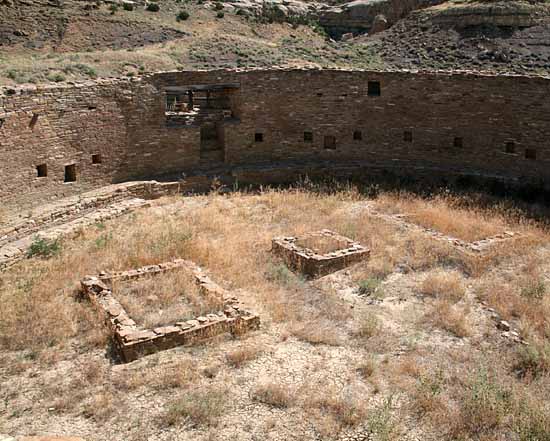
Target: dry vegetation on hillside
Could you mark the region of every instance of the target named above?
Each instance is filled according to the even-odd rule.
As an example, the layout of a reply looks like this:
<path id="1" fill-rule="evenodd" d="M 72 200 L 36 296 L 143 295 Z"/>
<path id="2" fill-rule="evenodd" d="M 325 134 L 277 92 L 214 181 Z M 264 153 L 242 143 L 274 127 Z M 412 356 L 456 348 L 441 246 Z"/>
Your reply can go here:
<path id="1" fill-rule="evenodd" d="M 499 208 L 466 209 L 459 198 L 422 199 L 383 193 L 373 202 L 351 188 L 325 193 L 301 189 L 267 190 L 258 194 L 237 193 L 161 199 L 154 206 L 82 231 L 76 239 L 63 241 L 60 253 L 48 259 L 29 259 L 2 273 L 0 284 L 0 432 L 27 434 L 38 432 L 81 434 L 92 440 L 107 440 L 124 433 L 125 439 L 337 439 L 345 436 L 373 434 L 379 440 L 405 439 L 548 440 L 550 415 L 545 396 L 550 392 L 550 352 L 549 335 L 550 299 L 547 294 L 548 234 L 544 228 Z M 176 258 L 190 259 L 208 270 L 215 280 L 239 293 L 239 297 L 262 317 L 262 329 L 240 339 L 218 338 L 203 345 L 160 352 L 124 366 L 110 364 L 102 321 L 87 302 L 78 297 L 77 286 L 81 277 L 104 270 L 122 270 Z M 271 238 L 281 235 L 296 235 L 326 227 L 371 247 L 371 260 L 312 282 L 290 271 L 270 254 Z M 504 228 L 530 233 L 477 258 L 457 252 L 452 246 L 369 215 L 368 206 L 373 204 L 400 212 L 419 212 L 432 228 L 452 226 L 448 219 L 468 219 L 464 234 L 474 234 L 476 221 L 485 235 Z M 485 304 L 494 308 L 530 345 L 517 344 L 503 337 Z"/>

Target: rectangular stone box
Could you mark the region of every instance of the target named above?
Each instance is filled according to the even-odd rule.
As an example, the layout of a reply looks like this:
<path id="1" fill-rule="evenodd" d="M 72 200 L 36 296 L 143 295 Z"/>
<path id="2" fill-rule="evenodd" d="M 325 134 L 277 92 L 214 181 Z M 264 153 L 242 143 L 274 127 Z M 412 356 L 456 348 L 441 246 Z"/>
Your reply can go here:
<path id="1" fill-rule="evenodd" d="M 191 345 L 223 333 L 230 333 L 233 337 L 259 328 L 260 320 L 258 316 L 246 310 L 236 297 L 210 279 L 203 270 L 192 262 L 181 259 L 122 272 L 104 273 L 94 276 L 87 276 L 81 281 L 82 291 L 94 305 L 105 313 L 107 324 L 112 332 L 114 345 L 123 362 L 130 362 L 148 354 L 182 345 Z M 224 307 L 219 311 L 189 320 L 177 322 L 147 330 L 138 326 L 121 305 L 108 285 L 114 280 L 133 280 L 141 277 L 158 275 L 177 269 L 189 270 L 199 287 L 199 292 L 206 296 L 215 296 L 219 298 Z"/>
<path id="2" fill-rule="evenodd" d="M 301 237 L 277 237 L 272 240 L 272 251 L 284 260 L 287 266 L 311 278 L 319 277 L 342 269 L 352 264 L 368 258 L 371 251 L 359 243 L 329 230 L 322 231 L 309 233 Z"/>

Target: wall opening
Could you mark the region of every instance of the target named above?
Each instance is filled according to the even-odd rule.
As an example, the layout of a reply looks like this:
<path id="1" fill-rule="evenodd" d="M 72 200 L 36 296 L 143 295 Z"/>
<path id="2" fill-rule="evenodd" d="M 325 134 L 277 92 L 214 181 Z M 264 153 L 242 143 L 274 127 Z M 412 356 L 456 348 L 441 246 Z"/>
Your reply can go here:
<path id="1" fill-rule="evenodd" d="M 263 133 L 255 133 L 254 140 L 255 138 L 255 142 L 263 142 Z"/>
<path id="2" fill-rule="evenodd" d="M 308 131 L 305 131 L 303 135 L 304 141 L 305 142 L 313 142 L 313 133 Z"/>
<path id="3" fill-rule="evenodd" d="M 1 129 L 4 124 L 4 120 L 5 121 L 3 118 L 0 118 L 0 127 Z"/>
<path id="4" fill-rule="evenodd" d="M 39 115 L 35 113 L 34 113 L 29 124 L 29 127 L 31 130 L 34 129 L 35 126 L 38 120 Z"/>
<path id="5" fill-rule="evenodd" d="M 461 137 L 455 137 L 454 140 L 453 144 L 455 148 L 462 148 L 463 146 L 463 138 Z"/>
<path id="6" fill-rule="evenodd" d="M 40 164 L 36 166 L 37 176 L 38 177 L 47 177 L 47 164 Z"/>
<path id="7" fill-rule="evenodd" d="M 240 86 L 234 83 L 227 84 L 198 84 L 167 87 L 165 90 L 165 112 L 167 123 L 172 126 L 183 125 L 199 126 L 206 123 L 228 120 L 235 118 L 233 103 L 233 96 Z"/>
<path id="8" fill-rule="evenodd" d="M 65 165 L 64 182 L 75 182 L 76 180 L 76 166 L 75 164 Z"/>
<path id="9" fill-rule="evenodd" d="M 102 158 L 101 154 L 92 154 L 92 164 L 101 164 L 102 162 Z"/>
<path id="10" fill-rule="evenodd" d="M 328 135 L 330 136 L 324 136 L 324 148 L 327 149 L 332 150 L 336 149 L 336 138 L 333 136 Z"/>
<path id="11" fill-rule="evenodd" d="M 201 159 L 207 161 L 220 162 L 224 161 L 224 137 L 225 137 L 223 124 L 208 122 L 210 123 L 203 124 L 200 128 L 200 155 Z"/>
<path id="12" fill-rule="evenodd" d="M 526 159 L 535 160 L 537 157 L 537 151 L 534 149 L 526 149 L 525 152 L 525 157 Z"/>
<path id="13" fill-rule="evenodd" d="M 381 89 L 380 82 L 378 81 L 368 81 L 368 96 L 380 96 L 381 94 Z"/>
<path id="14" fill-rule="evenodd" d="M 353 140 L 358 141 L 362 140 L 362 132 L 360 131 L 354 131 L 353 134 Z"/>
<path id="15" fill-rule="evenodd" d="M 511 141 L 509 141 L 505 143 L 505 153 L 512 154 L 513 154 L 516 152 L 515 147 L 515 142 Z"/>
<path id="16" fill-rule="evenodd" d="M 404 131 L 403 134 L 403 140 L 406 142 L 412 142 L 413 138 L 413 136 L 412 131 Z"/>

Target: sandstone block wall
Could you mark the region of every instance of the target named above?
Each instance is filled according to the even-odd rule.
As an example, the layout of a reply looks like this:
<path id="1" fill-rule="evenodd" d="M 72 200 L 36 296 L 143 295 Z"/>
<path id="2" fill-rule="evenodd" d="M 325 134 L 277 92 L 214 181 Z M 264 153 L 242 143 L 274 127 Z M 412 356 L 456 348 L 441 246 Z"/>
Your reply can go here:
<path id="1" fill-rule="evenodd" d="M 130 80 L 104 80 L 75 85 L 34 89 L 0 89 L 0 201 L 3 210 L 38 204 L 109 184 L 131 180 L 164 177 L 177 181 L 183 174 L 228 173 L 263 182 L 277 182 L 294 169 L 322 168 L 323 173 L 340 173 L 354 169 L 362 173 L 387 169 L 422 176 L 463 174 L 504 179 L 516 184 L 532 183 L 549 187 L 550 135 L 550 79 L 541 77 L 483 75 L 472 73 L 371 72 L 330 70 L 278 70 L 180 72 L 159 73 Z M 230 95 L 231 118 L 220 123 L 218 130 L 222 148 L 216 160 L 201 153 L 201 125 L 168 125 L 165 113 L 167 87 L 216 86 L 229 83 L 239 85 Z M 65 182 L 65 166 L 75 164 L 76 182 Z M 47 164 L 47 176 L 39 177 L 37 166 Z M 100 154 L 100 163 L 94 163 L 93 156 Z"/>

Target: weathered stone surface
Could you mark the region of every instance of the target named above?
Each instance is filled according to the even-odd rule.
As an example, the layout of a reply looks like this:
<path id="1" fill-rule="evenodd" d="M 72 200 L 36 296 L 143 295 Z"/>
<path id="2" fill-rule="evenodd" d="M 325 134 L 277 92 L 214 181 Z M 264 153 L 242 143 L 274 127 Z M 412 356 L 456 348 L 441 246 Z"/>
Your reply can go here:
<path id="1" fill-rule="evenodd" d="M 309 277 L 318 277 L 344 268 L 354 263 L 368 258 L 371 252 L 360 244 L 337 234 L 329 230 L 323 230 L 321 231 L 307 234 L 300 238 L 292 237 L 281 237 L 272 239 L 272 251 L 281 258 L 291 268 L 300 272 Z M 320 246 L 324 246 L 323 242 L 331 242 L 330 249 L 326 250 L 309 248 L 310 246 L 315 247 L 315 242 L 320 242 Z M 238 309 L 238 305 L 232 305 L 234 309 Z"/>

